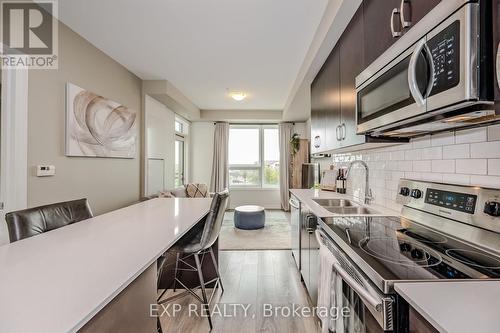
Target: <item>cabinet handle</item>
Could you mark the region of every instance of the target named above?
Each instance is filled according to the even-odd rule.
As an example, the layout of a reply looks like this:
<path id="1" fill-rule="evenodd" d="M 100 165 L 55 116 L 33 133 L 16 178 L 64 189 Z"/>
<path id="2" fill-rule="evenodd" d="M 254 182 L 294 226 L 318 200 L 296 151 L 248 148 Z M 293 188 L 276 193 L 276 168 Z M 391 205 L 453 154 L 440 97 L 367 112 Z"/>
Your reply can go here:
<path id="1" fill-rule="evenodd" d="M 402 29 L 411 27 L 412 24 L 411 19 L 411 0 L 401 0 L 400 11 L 400 18 Z M 405 4 L 407 4 L 410 8 L 410 14 L 409 21 L 406 20 L 405 15 Z"/>
<path id="2" fill-rule="evenodd" d="M 314 147 L 316 148 L 320 148 L 321 145 L 320 136 L 315 136 L 314 141 Z"/>
<path id="3" fill-rule="evenodd" d="M 337 141 L 340 141 L 340 137 L 339 132 L 340 126 L 337 126 L 336 129 L 336 137 Z"/>
<path id="4" fill-rule="evenodd" d="M 390 21 L 391 32 L 394 39 L 395 38 L 399 37 L 403 34 L 402 33 L 401 31 L 395 31 L 394 24 L 394 17 L 396 14 L 399 15 L 401 14 L 398 8 L 394 8 L 392 11 Z"/>
<path id="5" fill-rule="evenodd" d="M 346 138 L 346 126 L 344 122 L 341 126 L 342 140 L 345 140 Z"/>
<path id="6" fill-rule="evenodd" d="M 496 60 L 496 68 L 497 82 L 500 89 L 500 42 L 498 45 Z"/>

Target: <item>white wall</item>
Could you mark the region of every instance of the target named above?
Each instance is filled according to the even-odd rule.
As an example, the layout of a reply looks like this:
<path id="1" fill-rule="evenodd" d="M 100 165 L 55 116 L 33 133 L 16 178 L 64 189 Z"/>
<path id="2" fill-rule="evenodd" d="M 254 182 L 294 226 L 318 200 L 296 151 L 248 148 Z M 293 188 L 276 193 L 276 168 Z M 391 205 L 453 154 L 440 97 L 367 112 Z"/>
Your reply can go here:
<path id="1" fill-rule="evenodd" d="M 215 127 L 213 122 L 192 122 L 191 127 L 191 177 L 190 181 L 200 183 L 210 183 L 211 173 L 212 169 L 214 130 Z M 244 205 L 259 205 L 269 209 L 280 209 L 280 197 L 278 189 L 231 189 L 230 208 L 232 209 L 237 206 Z"/>
<path id="2" fill-rule="evenodd" d="M 146 94 L 145 101 L 145 113 L 146 131 L 145 135 L 146 139 L 146 154 L 147 158 L 151 158 L 164 159 L 165 163 L 164 175 L 165 179 L 164 189 L 170 189 L 174 187 L 174 158 L 175 148 L 174 144 L 175 138 L 175 132 L 174 128 L 175 116 L 174 112 L 170 110 L 163 104 Z M 149 195 L 156 194 L 146 188 L 146 193 Z"/>
<path id="3" fill-rule="evenodd" d="M 191 146 L 190 153 L 190 173 L 189 181 L 195 183 L 205 183 L 209 185 L 211 177 L 213 154 L 213 149 L 214 131 L 215 127 L 213 122 L 191 122 L 190 141 Z"/>
<path id="4" fill-rule="evenodd" d="M 402 208 L 395 202 L 398 185 L 398 180 L 402 178 L 458 184 L 480 186 L 500 189 L 500 125 L 445 133 L 413 139 L 410 143 L 386 148 L 356 152 L 349 154 L 338 154 L 333 156 L 333 163 L 337 166 L 347 166 L 350 161 L 358 159 L 366 161 L 370 169 L 370 183 L 375 196 L 375 203 L 398 210 Z M 359 188 L 363 186 L 364 178 L 364 172 L 362 168 L 352 173 L 354 181 L 348 186 L 348 193 L 359 193 L 362 198 Z"/>
<path id="5" fill-rule="evenodd" d="M 294 126 L 294 133 L 300 134 L 299 135 L 302 140 L 303 139 L 309 139 L 309 131 L 307 127 L 307 123 L 305 122 L 296 122 Z"/>
<path id="6" fill-rule="evenodd" d="M 139 138 L 137 145 L 137 158 L 131 159 L 65 157 L 65 84 L 70 82 L 125 105 L 141 114 L 141 80 L 118 63 L 61 23 L 59 27 L 59 68 L 55 70 L 29 70 L 28 133 L 28 203 L 30 207 L 86 197 L 96 215 L 123 207 L 138 200 L 140 196 L 140 163 L 141 143 Z M 56 175 L 52 177 L 36 177 L 35 169 L 38 164 L 51 164 L 56 166 Z"/>
<path id="7" fill-rule="evenodd" d="M 311 104 L 310 85 L 309 81 L 305 80 L 300 85 L 289 106 L 283 113 L 283 121 L 295 121 L 297 120 L 302 121 L 310 117 L 311 109 Z"/>

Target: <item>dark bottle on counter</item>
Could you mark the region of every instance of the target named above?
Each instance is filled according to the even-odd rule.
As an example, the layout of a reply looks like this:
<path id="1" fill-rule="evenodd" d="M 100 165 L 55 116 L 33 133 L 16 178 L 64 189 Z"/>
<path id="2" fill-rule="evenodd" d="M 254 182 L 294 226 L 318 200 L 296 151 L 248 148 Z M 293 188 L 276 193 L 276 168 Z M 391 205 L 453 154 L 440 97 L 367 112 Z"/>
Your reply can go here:
<path id="1" fill-rule="evenodd" d="M 346 181 L 344 171 L 345 170 L 341 168 L 340 170 L 339 168 L 338 175 L 336 181 L 336 188 L 338 193 L 345 194 L 346 192 Z"/>

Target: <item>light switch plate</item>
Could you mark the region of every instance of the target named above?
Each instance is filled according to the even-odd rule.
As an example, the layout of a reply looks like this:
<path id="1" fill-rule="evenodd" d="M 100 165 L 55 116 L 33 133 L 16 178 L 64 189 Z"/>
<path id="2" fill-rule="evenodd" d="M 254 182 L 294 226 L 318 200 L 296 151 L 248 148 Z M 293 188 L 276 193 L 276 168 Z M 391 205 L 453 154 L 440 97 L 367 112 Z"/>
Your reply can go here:
<path id="1" fill-rule="evenodd" d="M 45 177 L 54 176 L 56 172 L 55 166 L 53 165 L 37 165 L 37 177 Z"/>

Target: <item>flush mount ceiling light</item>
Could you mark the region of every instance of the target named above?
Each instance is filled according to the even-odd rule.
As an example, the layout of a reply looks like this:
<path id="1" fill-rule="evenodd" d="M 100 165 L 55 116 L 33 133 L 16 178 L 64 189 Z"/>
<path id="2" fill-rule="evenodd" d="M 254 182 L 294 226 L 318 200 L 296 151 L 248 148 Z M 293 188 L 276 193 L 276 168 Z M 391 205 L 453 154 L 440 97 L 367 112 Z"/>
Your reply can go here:
<path id="1" fill-rule="evenodd" d="M 236 101 L 241 101 L 245 99 L 246 98 L 246 94 L 242 92 L 234 92 L 230 93 L 231 98 L 232 98 Z"/>

